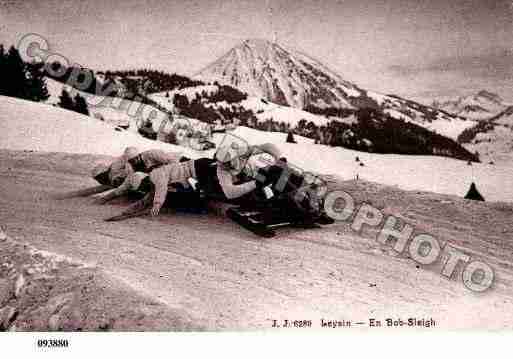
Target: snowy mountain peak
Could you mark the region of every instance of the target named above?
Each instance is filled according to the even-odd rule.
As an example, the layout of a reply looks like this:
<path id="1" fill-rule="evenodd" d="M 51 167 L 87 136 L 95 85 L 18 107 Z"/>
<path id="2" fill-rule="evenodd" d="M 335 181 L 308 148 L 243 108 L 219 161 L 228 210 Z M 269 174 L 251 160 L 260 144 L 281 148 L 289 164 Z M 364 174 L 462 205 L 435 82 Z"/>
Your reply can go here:
<path id="1" fill-rule="evenodd" d="M 475 97 L 477 98 L 481 98 L 500 105 L 503 105 L 504 103 L 503 99 L 497 94 L 486 90 L 480 90 Z"/>
<path id="2" fill-rule="evenodd" d="M 334 118 L 340 120 L 341 113 L 372 109 L 381 113 L 383 118 L 388 117 L 407 122 L 411 122 L 454 139 L 466 128 L 471 127 L 473 123 L 428 106 L 393 95 L 386 95 L 363 89 L 345 80 L 339 75 L 317 60 L 299 51 L 288 49 L 283 45 L 260 39 L 249 39 L 240 43 L 197 74 L 200 80 L 213 82 L 215 81 L 235 87 L 255 97 L 264 99 L 272 103 L 302 109 L 316 114 Z"/>
<path id="3" fill-rule="evenodd" d="M 485 90 L 481 90 L 475 94 L 458 98 L 455 100 L 451 100 L 440 103 L 437 107 L 449 113 L 475 120 L 490 118 L 505 110 L 508 106 L 498 94 Z"/>
<path id="4" fill-rule="evenodd" d="M 277 47 L 279 47 L 279 45 L 270 41 L 265 39 L 253 38 L 251 39 L 247 39 L 242 42 L 241 46 L 246 46 L 258 51 L 265 51 L 270 48 Z"/>
<path id="5" fill-rule="evenodd" d="M 350 97 L 360 97 L 362 91 L 353 84 L 344 80 L 337 74 L 316 60 L 297 51 L 288 49 L 278 44 L 262 39 L 248 39 L 231 49 L 223 56 L 202 70 L 197 76 L 203 80 L 216 81 L 236 87 L 254 96 L 261 97 L 276 103 L 301 108 L 311 105 L 327 107 L 352 108 Z"/>

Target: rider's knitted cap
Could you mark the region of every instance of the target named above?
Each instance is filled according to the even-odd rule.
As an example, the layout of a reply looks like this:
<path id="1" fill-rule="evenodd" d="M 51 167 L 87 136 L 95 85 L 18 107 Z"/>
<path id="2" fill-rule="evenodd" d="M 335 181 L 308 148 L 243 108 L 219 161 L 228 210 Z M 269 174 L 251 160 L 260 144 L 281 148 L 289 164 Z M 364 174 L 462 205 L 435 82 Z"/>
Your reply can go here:
<path id="1" fill-rule="evenodd" d="M 124 152 L 123 156 L 124 156 L 126 160 L 129 160 L 135 157 L 139 154 L 139 150 L 135 147 L 127 147 Z"/>

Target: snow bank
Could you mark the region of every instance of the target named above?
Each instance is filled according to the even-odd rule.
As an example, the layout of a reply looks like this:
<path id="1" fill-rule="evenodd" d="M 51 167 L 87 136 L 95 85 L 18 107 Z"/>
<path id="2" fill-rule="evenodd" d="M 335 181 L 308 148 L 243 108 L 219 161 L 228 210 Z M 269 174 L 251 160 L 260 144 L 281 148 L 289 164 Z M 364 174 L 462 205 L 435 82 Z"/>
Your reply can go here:
<path id="1" fill-rule="evenodd" d="M 280 146 L 286 142 L 287 134 L 280 132 L 266 132 L 242 126 L 238 126 L 234 131 L 228 133 L 239 137 L 245 139 L 248 143 L 253 145 L 257 144 L 266 143 L 273 143 Z M 294 135 L 294 138 L 297 144 L 313 144 L 315 140 L 298 135 Z"/>
<path id="2" fill-rule="evenodd" d="M 128 146 L 138 146 L 141 150 L 155 148 L 171 151 L 185 151 L 182 147 L 149 140 L 135 133 L 124 131 L 116 131 L 115 127 L 99 120 L 70 111 L 40 103 L 32 102 L 9 97 L 0 96 L 0 122 L 2 126 L 0 133 L 0 148 L 16 150 L 29 150 L 38 151 L 99 154 L 118 156 Z"/>
<path id="3" fill-rule="evenodd" d="M 334 174 L 346 179 L 354 179 L 358 174 L 359 178 L 408 190 L 416 190 L 455 195 L 463 197 L 474 180 L 478 188 L 487 201 L 513 201 L 513 169 L 510 164 L 492 165 L 475 163 L 471 166 L 465 162 L 449 158 L 432 156 L 412 156 L 391 154 L 383 155 L 354 151 L 342 148 L 335 148 L 322 145 L 304 144 L 300 146 L 286 143 L 278 145 L 291 162 L 301 168 L 324 174 Z M 363 167 L 355 159 L 357 156 L 364 165 Z"/>
<path id="4" fill-rule="evenodd" d="M 290 144 L 285 141 L 286 135 L 282 133 L 264 132 L 244 127 L 238 127 L 233 134 L 247 140 L 248 144 L 256 144 L 266 142 L 275 143 L 292 164 L 304 170 L 324 174 L 332 174 L 347 179 L 359 178 L 408 190 L 416 190 L 455 195 L 464 197 L 471 183 L 475 182 L 479 190 L 488 201 L 513 201 L 513 169 L 508 162 L 494 165 L 473 163 L 471 167 L 467 162 L 444 157 L 430 156 L 420 156 L 389 154 L 385 155 L 362 152 L 336 147 L 314 144 L 312 140 L 299 136 L 294 136 L 298 144 Z M 360 158 L 360 162 L 355 161 L 356 157 Z"/>
<path id="5" fill-rule="evenodd" d="M 39 250 L 28 243 L 23 243 L 8 237 L 0 242 L 0 251 L 2 255 L 2 270 L 0 274 L 0 285 L 2 289 L 0 300 L 0 329 L 12 331 L 96 331 L 104 330 L 125 331 L 166 330 L 170 331 L 191 330 L 199 330 L 203 328 L 195 324 L 185 313 L 173 310 L 161 302 L 143 295 L 100 268 L 55 253 Z"/>
<path id="6" fill-rule="evenodd" d="M 138 129 L 136 117 L 134 115 L 138 110 L 142 111 L 141 118 L 148 118 L 152 116 L 151 112 L 156 111 L 157 115 L 153 118 L 160 119 L 167 117 L 165 113 L 151 106 L 142 104 L 142 103 L 116 97 L 100 96 L 94 95 L 77 90 L 52 79 L 46 78 L 47 86 L 50 96 L 46 101 L 47 104 L 56 105 L 59 103 L 59 97 L 65 87 L 73 97 L 77 92 L 86 99 L 91 117 L 101 118 L 109 124 L 116 126 L 129 126 L 129 131 L 136 133 Z"/>
<path id="7" fill-rule="evenodd" d="M 268 101 L 264 102 L 259 98 L 253 97 L 249 97 L 240 103 L 244 108 L 253 110 L 260 122 L 268 119 L 272 119 L 276 122 L 283 122 L 290 125 L 292 129 L 297 125 L 299 121 L 303 119 L 308 122 L 312 122 L 319 126 L 326 125 L 329 121 L 329 119 L 323 116 L 315 115 L 309 112 L 292 107 L 282 106 Z M 220 104 L 216 105 L 220 107 Z"/>
<path id="8" fill-rule="evenodd" d="M 270 142 L 278 146 L 291 163 L 305 170 L 326 174 L 334 174 L 345 179 L 354 179 L 357 175 L 362 179 L 411 190 L 417 190 L 464 196 L 472 181 L 476 182 L 478 189 L 488 201 L 513 201 L 513 168 L 509 163 L 492 165 L 484 164 L 474 164 L 470 167 L 466 162 L 448 158 L 431 156 L 384 155 L 361 152 L 346 149 L 313 144 L 310 139 L 294 136 L 298 144 L 286 144 L 286 134 L 260 131 L 244 127 L 239 127 L 231 133 L 244 139 L 251 144 Z M 126 146 L 138 146 L 141 150 L 156 148 L 171 151 L 182 151 L 190 157 L 211 156 L 214 150 L 207 152 L 198 152 L 185 148 L 146 139 L 134 133 L 114 131 L 114 127 L 97 120 L 72 112 L 42 104 L 6 97 L 0 97 L 0 121 L 2 128 L 0 135 L 0 149 L 102 154 L 118 156 Z M 215 143 L 222 143 L 225 138 L 223 134 L 216 134 Z M 358 156 L 364 166 L 355 160 Z"/>
<path id="9" fill-rule="evenodd" d="M 458 136 L 465 130 L 474 126 L 476 122 L 470 121 L 465 121 L 459 120 L 449 121 L 440 119 L 431 123 L 427 123 L 422 126 L 436 133 L 441 134 L 454 140 L 457 140 Z"/>
<path id="10" fill-rule="evenodd" d="M 428 119 L 425 114 L 411 106 L 409 106 L 403 99 L 402 101 L 393 97 L 370 91 L 369 90 L 368 96 L 376 101 L 381 106 L 385 107 L 384 112 L 392 117 L 406 122 L 410 122 L 447 137 L 456 140 L 459 135 L 465 130 L 475 125 L 475 121 L 445 115 L 441 112 L 437 113 L 436 119 L 432 120 Z M 407 109 L 407 113 L 403 111 Z"/>

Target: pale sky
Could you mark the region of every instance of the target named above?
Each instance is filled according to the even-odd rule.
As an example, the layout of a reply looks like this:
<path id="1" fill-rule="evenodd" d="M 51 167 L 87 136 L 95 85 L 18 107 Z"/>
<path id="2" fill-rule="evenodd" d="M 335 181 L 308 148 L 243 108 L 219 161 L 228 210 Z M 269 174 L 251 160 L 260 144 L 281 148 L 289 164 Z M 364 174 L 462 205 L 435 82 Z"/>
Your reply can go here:
<path id="1" fill-rule="evenodd" d="M 513 102 L 513 0 L 381 0 L 312 0 L 222 1 L 218 0 L 174 1 L 156 0 L 136 1 L 82 0 L 40 1 L 0 0 L 0 43 L 10 46 L 27 33 L 34 32 L 47 38 L 53 50 L 84 66 L 99 70 L 149 67 L 188 75 L 192 75 L 246 38 L 265 38 L 310 54 L 349 80 L 364 88 L 395 94 L 426 102 L 436 98 L 450 98 L 484 89 L 496 92 Z"/>

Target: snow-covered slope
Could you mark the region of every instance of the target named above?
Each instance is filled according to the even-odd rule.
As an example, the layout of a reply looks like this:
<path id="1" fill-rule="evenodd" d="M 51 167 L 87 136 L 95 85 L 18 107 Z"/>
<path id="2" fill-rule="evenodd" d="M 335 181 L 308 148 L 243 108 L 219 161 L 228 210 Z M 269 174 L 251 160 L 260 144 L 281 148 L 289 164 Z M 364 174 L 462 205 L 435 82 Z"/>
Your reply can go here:
<path id="1" fill-rule="evenodd" d="M 463 146 L 471 151 L 479 153 L 482 161 L 508 164 L 509 166 L 513 165 L 513 128 L 501 125 L 497 125 L 488 131 L 479 132 L 471 142 Z"/>
<path id="2" fill-rule="evenodd" d="M 469 166 L 465 162 L 448 158 L 429 156 L 380 155 L 349 150 L 342 148 L 311 144 L 301 138 L 298 144 L 289 144 L 285 142 L 286 136 L 280 133 L 271 133 L 240 127 L 231 133 L 253 144 L 265 142 L 275 143 L 283 152 L 291 163 L 305 170 L 326 174 L 334 174 L 346 179 L 352 179 L 357 175 L 361 178 L 385 184 L 398 186 L 405 189 L 429 191 L 463 196 L 473 180 L 477 183 L 478 188 L 488 201 L 513 201 L 513 170 L 511 166 L 476 164 Z M 210 156 L 214 151 L 199 153 L 177 146 L 149 140 L 132 133 L 115 131 L 114 127 L 90 117 L 42 104 L 6 97 L 0 97 L 0 122 L 2 126 L 0 133 L 0 148 L 5 149 L 119 155 L 127 145 L 137 146 L 141 149 L 158 148 L 171 151 L 183 151 L 191 157 Z M 216 142 L 229 141 L 229 136 L 216 135 Z M 364 166 L 355 161 L 357 155 Z"/>
<path id="3" fill-rule="evenodd" d="M 117 97 L 106 97 L 94 95 L 77 90 L 60 82 L 47 78 L 47 86 L 50 96 L 46 103 L 56 106 L 59 102 L 59 98 L 64 88 L 73 96 L 78 93 L 86 99 L 91 117 L 102 119 L 106 122 L 113 125 L 127 127 L 129 131 L 136 133 L 138 128 L 137 123 L 146 118 L 162 119 L 166 117 L 165 113 L 149 105 L 143 104 L 139 102 L 124 99 Z"/>
<path id="4" fill-rule="evenodd" d="M 243 107 L 243 108 L 252 110 L 255 114 L 259 121 L 263 121 L 271 119 L 277 122 L 283 122 L 290 125 L 292 129 L 297 125 L 299 121 L 303 119 L 308 122 L 312 122 L 319 126 L 326 125 L 330 120 L 326 117 L 318 115 L 292 107 L 285 106 L 274 103 L 255 97 L 248 97 L 247 99 L 236 104 Z M 231 105 L 224 102 L 219 102 L 212 105 L 215 108 L 230 107 Z"/>
<path id="5" fill-rule="evenodd" d="M 443 157 L 427 156 L 383 155 L 355 151 L 334 147 L 328 147 L 321 145 L 305 145 L 299 146 L 287 143 L 279 145 L 283 152 L 298 167 L 320 173 L 335 174 L 347 179 L 358 177 L 362 179 L 393 186 L 408 190 L 418 190 L 457 195 L 463 197 L 469 188 L 471 182 L 475 181 L 479 190 L 488 201 L 513 201 L 513 168 L 509 165 L 504 164 L 500 165 L 476 164 L 470 166 L 465 162 Z M 355 160 L 357 156 L 365 166 L 361 166 Z"/>
<path id="6" fill-rule="evenodd" d="M 354 85 L 344 80 L 319 62 L 299 52 L 287 50 L 280 45 L 263 40 L 247 40 L 232 49 L 226 54 L 202 70 L 196 77 L 205 80 L 214 80 L 234 86 L 256 97 L 261 97 L 276 103 L 302 108 L 307 104 L 314 103 L 319 105 L 351 108 L 348 96 L 359 96 L 360 92 Z"/>
<path id="7" fill-rule="evenodd" d="M 408 100 L 395 96 L 390 96 L 377 93 L 372 91 L 368 91 L 367 96 L 376 101 L 378 105 L 382 108 L 384 112 L 394 118 L 413 123 L 444 136 L 455 139 L 465 130 L 475 125 L 475 122 L 458 116 L 452 116 L 445 112 L 421 104 L 413 101 Z"/>
<path id="8" fill-rule="evenodd" d="M 225 136 L 222 134 L 215 136 L 214 140 L 217 144 L 221 144 L 224 139 L 229 140 L 231 135 L 236 136 L 244 140 L 249 144 L 254 145 L 264 143 L 271 143 L 276 144 L 279 148 L 286 142 L 287 134 L 279 132 L 262 131 L 250 128 L 243 126 L 239 126 L 234 130 L 230 132 Z M 314 145 L 314 140 L 298 135 L 294 135 L 294 138 L 298 145 Z"/>
<path id="9" fill-rule="evenodd" d="M 415 123 L 437 133 L 455 139 L 464 129 L 474 126 L 473 122 L 457 116 L 453 116 L 443 111 L 395 96 L 365 90 L 347 81 L 318 61 L 304 54 L 267 41 L 254 39 L 245 41 L 211 64 L 198 73 L 197 78 L 206 81 L 216 81 L 236 87 L 249 94 L 278 104 L 291 106 L 301 109 L 313 106 L 319 108 L 333 107 L 347 109 L 357 109 L 367 107 L 377 107 L 393 118 Z"/>
<path id="10" fill-rule="evenodd" d="M 311 121 L 319 126 L 327 124 L 329 120 L 327 117 L 316 115 L 306 111 L 296 108 L 277 104 L 261 98 L 252 96 L 248 96 L 248 98 L 239 102 L 230 104 L 225 101 L 206 104 L 209 106 L 217 109 L 222 108 L 229 108 L 233 106 L 240 106 L 247 110 L 252 110 L 256 117 L 261 121 L 272 119 L 277 122 L 283 122 L 290 125 L 293 129 L 302 118 L 308 122 Z M 170 111 L 176 111 L 173 101 L 173 97 L 177 94 L 186 96 L 191 101 L 198 95 L 205 92 L 209 94 L 214 93 L 220 88 L 216 85 L 206 85 L 202 86 L 190 87 L 183 89 L 165 92 L 155 93 L 148 96 L 149 98 Z"/>
<path id="11" fill-rule="evenodd" d="M 450 116 L 444 113 L 410 101 L 369 91 L 364 95 L 383 109 L 384 113 L 392 117 L 406 122 L 410 122 L 455 140 L 462 131 L 475 125 L 475 121 L 470 121 L 463 118 Z M 354 115 L 344 118 L 314 114 L 297 108 L 278 104 L 262 98 L 249 95 L 246 100 L 230 104 L 225 101 L 207 104 L 214 108 L 229 108 L 233 106 L 242 107 L 247 110 L 251 110 L 260 121 L 271 119 L 278 123 L 283 122 L 294 128 L 302 119 L 320 126 L 326 125 L 332 120 L 348 123 L 356 121 Z M 172 101 L 176 94 L 185 96 L 191 101 L 203 93 L 210 94 L 215 93 L 220 88 L 216 85 L 203 85 L 177 90 L 151 94 L 149 98 L 170 111 L 176 111 Z"/>
<path id="12" fill-rule="evenodd" d="M 460 138 L 460 142 L 462 142 L 465 148 L 473 152 L 479 152 L 481 159 L 485 161 L 502 162 L 509 165 L 513 165 L 513 106 L 509 106 L 503 111 L 491 118 L 479 121 L 476 125 L 464 133 Z"/>
<path id="13" fill-rule="evenodd" d="M 116 131 L 114 126 L 99 120 L 70 111 L 40 103 L 32 102 L 9 97 L 0 96 L 0 122 L 2 126 L 0 133 L 0 148 L 16 150 L 101 154 L 117 156 L 128 146 L 136 146 L 142 149 L 158 148 L 171 151 L 184 150 L 183 148 L 160 142 L 148 140 L 137 134 L 126 131 Z"/>
<path id="14" fill-rule="evenodd" d="M 513 106 L 509 106 L 503 111 L 497 115 L 493 118 L 490 120 L 496 123 L 511 127 L 512 125 L 513 127 Z"/>
<path id="15" fill-rule="evenodd" d="M 440 103 L 435 103 L 436 107 L 450 113 L 470 119 L 477 120 L 487 119 L 495 116 L 506 109 L 508 105 L 499 95 L 485 90 L 481 90 L 476 94 L 457 98 L 456 100 L 451 100 Z"/>
<path id="16" fill-rule="evenodd" d="M 160 105 L 171 111 L 175 110 L 173 103 L 173 99 L 176 94 L 179 94 L 187 97 L 190 102 L 194 100 L 197 95 L 201 95 L 203 93 L 207 94 L 211 94 L 217 92 L 219 88 L 217 85 L 202 85 L 198 86 L 187 87 L 183 89 L 177 89 L 170 91 L 166 91 L 154 93 L 149 95 L 148 97 L 156 102 Z"/>

